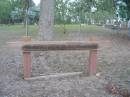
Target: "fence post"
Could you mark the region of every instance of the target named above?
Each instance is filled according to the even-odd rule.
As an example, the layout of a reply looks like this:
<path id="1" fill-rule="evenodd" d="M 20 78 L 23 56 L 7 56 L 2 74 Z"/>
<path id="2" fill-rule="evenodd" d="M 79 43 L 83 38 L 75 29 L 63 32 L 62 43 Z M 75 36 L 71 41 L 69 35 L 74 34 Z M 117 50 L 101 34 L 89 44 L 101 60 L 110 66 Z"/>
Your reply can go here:
<path id="1" fill-rule="evenodd" d="M 97 54 L 97 49 L 92 49 L 94 50 L 90 50 L 89 53 L 89 67 L 88 65 L 89 69 L 89 75 L 92 76 L 90 75 L 95 75 L 96 73 L 96 68 Z M 96 40 L 96 37 L 92 37 L 89 39 L 92 43 L 96 42 L 97 38 Z"/>
<path id="2" fill-rule="evenodd" d="M 23 52 L 23 60 L 24 74 L 24 79 L 29 78 L 31 75 L 31 52 Z"/>
<path id="3" fill-rule="evenodd" d="M 89 55 L 89 75 L 95 75 L 96 73 L 96 68 L 97 54 L 97 50 L 90 50 Z"/>

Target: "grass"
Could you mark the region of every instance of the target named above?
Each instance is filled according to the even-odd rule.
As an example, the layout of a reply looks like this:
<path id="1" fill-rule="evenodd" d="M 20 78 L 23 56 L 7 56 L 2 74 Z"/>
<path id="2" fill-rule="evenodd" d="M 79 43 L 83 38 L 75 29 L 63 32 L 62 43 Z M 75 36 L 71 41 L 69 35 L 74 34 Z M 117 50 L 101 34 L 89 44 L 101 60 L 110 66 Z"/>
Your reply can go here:
<path id="1" fill-rule="evenodd" d="M 21 39 L 22 36 L 25 36 L 25 29 L 23 25 L 0 25 L 0 46 L 4 44 L 8 41 L 18 40 Z M 75 31 L 80 31 L 80 25 L 78 24 L 67 24 L 66 26 L 65 24 L 65 29 L 67 33 L 65 35 L 64 32 L 64 25 L 55 25 L 54 30 L 54 34 L 55 36 L 61 38 L 59 39 L 63 39 L 68 36 L 68 33 L 72 31 L 74 32 Z M 83 25 L 81 26 L 81 30 L 82 32 L 91 33 L 95 33 L 99 32 L 101 33 L 106 32 L 106 29 L 102 27 L 93 25 Z M 34 39 L 38 34 L 38 26 L 36 25 L 29 25 L 29 35 L 33 37 Z"/>
<path id="2" fill-rule="evenodd" d="M 0 25 L 0 30 L 5 30 L 10 31 L 8 30 L 15 31 L 24 31 L 24 29 L 25 29 L 23 25 Z M 102 31 L 103 29 L 103 28 L 93 25 L 82 25 L 81 28 L 82 30 L 93 31 L 91 32 Z M 65 26 L 66 30 L 80 30 L 80 25 L 78 24 L 68 24 Z M 58 32 L 62 32 L 65 30 L 63 28 L 65 27 L 62 25 L 55 25 L 54 29 L 55 33 L 56 31 Z M 33 33 L 36 32 L 38 32 L 38 28 L 37 25 L 30 25 L 29 27 L 29 31 Z"/>
<path id="3" fill-rule="evenodd" d="M 89 32 L 102 32 L 106 31 L 106 29 L 100 26 L 92 25 L 82 25 L 81 28 L 81 30 Z M 76 31 L 80 30 L 80 25 L 78 24 L 68 24 L 65 26 L 67 31 L 68 30 L 71 31 L 69 30 L 74 31 L 76 30 Z M 59 30 L 63 32 L 63 27 L 63 25 L 55 25 L 55 27 L 56 31 L 58 27 L 59 28 L 62 29 L 62 30 Z"/>

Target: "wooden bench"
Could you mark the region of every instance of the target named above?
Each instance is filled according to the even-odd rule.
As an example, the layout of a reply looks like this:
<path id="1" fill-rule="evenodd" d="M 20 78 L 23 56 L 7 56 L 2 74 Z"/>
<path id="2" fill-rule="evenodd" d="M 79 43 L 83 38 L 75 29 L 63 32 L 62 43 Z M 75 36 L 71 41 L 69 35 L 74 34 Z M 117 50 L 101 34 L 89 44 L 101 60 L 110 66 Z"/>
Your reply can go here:
<path id="1" fill-rule="evenodd" d="M 31 76 L 31 52 L 34 51 L 47 51 L 62 50 L 88 50 L 90 51 L 89 58 L 89 75 L 95 75 L 96 73 L 96 60 L 97 55 L 98 43 L 94 42 L 78 41 L 36 41 L 38 42 L 33 42 L 27 43 L 22 46 L 23 54 L 23 58 L 24 74 L 24 79 L 30 78 Z"/>

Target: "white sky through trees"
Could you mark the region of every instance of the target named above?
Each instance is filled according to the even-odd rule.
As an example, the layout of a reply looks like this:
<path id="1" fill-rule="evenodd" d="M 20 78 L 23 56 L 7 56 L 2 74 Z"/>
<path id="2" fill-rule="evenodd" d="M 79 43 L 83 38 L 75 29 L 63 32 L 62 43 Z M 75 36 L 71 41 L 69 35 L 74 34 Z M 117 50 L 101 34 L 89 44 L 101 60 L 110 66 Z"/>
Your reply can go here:
<path id="1" fill-rule="evenodd" d="M 36 5 L 38 5 L 40 2 L 40 0 L 33 0 Z"/>
<path id="2" fill-rule="evenodd" d="M 40 0 L 33 0 L 36 5 L 38 5 L 40 2 Z M 69 1 L 73 1 L 75 0 L 71 0 Z"/>

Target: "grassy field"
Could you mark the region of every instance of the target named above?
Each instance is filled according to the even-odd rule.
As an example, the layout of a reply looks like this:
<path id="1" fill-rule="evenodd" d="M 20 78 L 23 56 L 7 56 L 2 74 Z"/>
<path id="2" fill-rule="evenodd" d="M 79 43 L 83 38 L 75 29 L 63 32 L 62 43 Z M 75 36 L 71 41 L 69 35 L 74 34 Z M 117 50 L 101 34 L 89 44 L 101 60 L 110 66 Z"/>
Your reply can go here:
<path id="1" fill-rule="evenodd" d="M 15 32 L 20 34 L 20 33 L 22 34 L 20 35 L 25 34 L 25 29 L 23 25 L 0 25 L 0 30 L 3 31 L 8 31 Z M 94 32 L 98 31 L 103 32 L 101 31 L 106 30 L 102 28 L 94 25 L 82 25 L 81 28 L 81 30 L 85 30 L 91 32 L 89 31 Z M 80 30 L 80 25 L 76 24 L 78 25 L 74 24 L 73 25 L 69 24 L 71 25 L 66 25 L 65 27 L 66 31 L 75 30 L 73 31 L 77 30 Z M 29 27 L 29 31 L 31 36 L 36 34 L 38 31 L 38 26 L 36 25 L 30 25 Z M 54 32 L 59 32 L 63 33 L 64 29 L 64 26 L 62 25 L 55 25 L 54 30 Z"/>
<path id="2" fill-rule="evenodd" d="M 67 25 L 65 26 L 66 34 L 64 34 L 64 25 L 55 25 L 54 30 L 54 36 L 58 37 L 62 39 L 63 39 L 68 36 L 68 33 L 72 32 L 81 31 L 83 33 L 95 33 L 99 32 L 102 33 L 111 31 L 105 28 L 100 26 L 90 25 L 82 25 L 80 30 L 80 25 L 76 24 L 72 24 L 74 25 Z M 0 25 L 0 46 L 4 44 L 8 41 L 20 40 L 23 37 L 21 36 L 25 36 L 25 29 L 23 25 Z M 38 26 L 36 25 L 30 25 L 29 28 L 29 35 L 33 37 L 33 38 L 37 38 L 35 37 L 38 36 Z"/>

